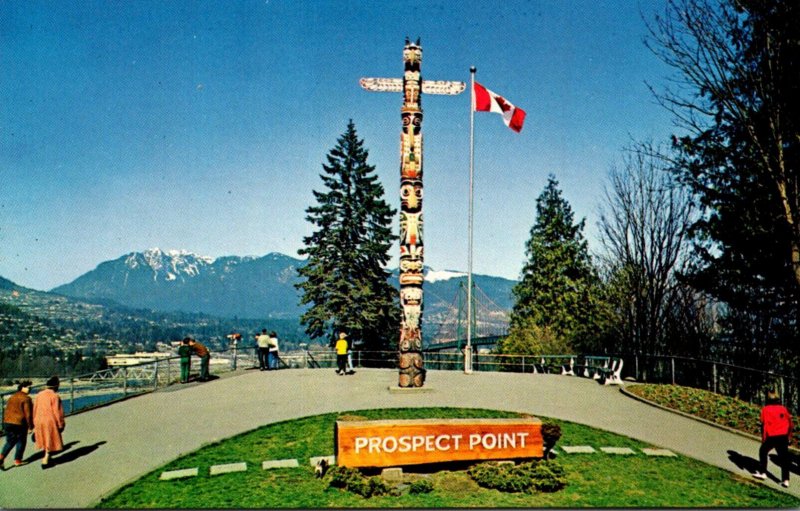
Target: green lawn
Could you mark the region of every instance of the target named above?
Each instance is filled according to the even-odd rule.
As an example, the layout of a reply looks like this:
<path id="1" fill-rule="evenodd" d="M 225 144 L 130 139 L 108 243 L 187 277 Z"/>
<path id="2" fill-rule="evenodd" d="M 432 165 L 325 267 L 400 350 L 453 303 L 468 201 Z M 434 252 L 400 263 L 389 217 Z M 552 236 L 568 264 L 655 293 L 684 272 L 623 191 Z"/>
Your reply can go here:
<path id="1" fill-rule="evenodd" d="M 487 508 L 522 507 L 570 508 L 590 507 L 791 508 L 800 507 L 800 499 L 722 470 L 685 457 L 669 458 L 646 457 L 639 449 L 649 445 L 628 438 L 573 423 L 554 420 L 562 429 L 561 445 L 590 445 L 598 449 L 596 454 L 576 455 L 559 454 L 557 461 L 566 469 L 568 486 L 557 493 L 512 494 L 481 488 L 462 470 L 443 470 L 426 474 L 408 474 L 408 480 L 427 476 L 435 488 L 431 493 L 413 495 L 404 490 L 401 496 L 364 498 L 346 491 L 328 487 L 327 479 L 316 479 L 308 461 L 309 457 L 333 454 L 333 427 L 337 414 L 327 414 L 287 422 L 272 424 L 200 449 L 146 475 L 102 501 L 97 508 L 262 508 L 389 507 L 440 508 L 481 507 Z M 514 417 L 518 414 L 486 410 L 429 408 L 358 411 L 351 414 L 370 419 L 411 418 Z M 208 476 L 210 465 L 247 461 L 248 471 L 214 476 Z M 162 471 L 199 467 L 200 476 L 181 480 L 159 481 Z M 300 468 L 261 470 L 261 462 L 266 459 L 299 459 Z M 598 448 L 607 446 L 632 447 L 637 453 L 631 457 L 601 453 Z"/>

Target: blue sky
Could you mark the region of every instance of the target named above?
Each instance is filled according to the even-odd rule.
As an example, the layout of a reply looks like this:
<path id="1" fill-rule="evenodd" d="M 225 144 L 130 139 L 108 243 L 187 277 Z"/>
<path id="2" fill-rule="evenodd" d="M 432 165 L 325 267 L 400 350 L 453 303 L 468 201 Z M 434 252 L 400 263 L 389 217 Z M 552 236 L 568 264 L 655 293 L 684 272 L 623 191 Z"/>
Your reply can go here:
<path id="1" fill-rule="evenodd" d="M 469 81 L 469 66 L 477 66 L 476 80 L 528 112 L 521 134 L 510 131 L 496 114 L 476 113 L 474 272 L 517 279 L 524 260 L 524 246 L 535 219 L 535 200 L 552 172 L 579 219 L 586 218 L 590 248 L 596 251 L 597 213 L 610 166 L 620 163 L 622 148 L 635 140 L 662 140 L 673 131 L 669 114 L 656 104 L 645 83 L 662 84 L 669 71 L 644 47 L 645 20 L 663 9 L 663 2 L 642 0 L 424 1 L 53 1 L 3 0 L 0 4 L 0 275 L 27 287 L 46 289 L 71 281 L 104 261 L 149 248 L 186 249 L 206 256 L 284 254 L 295 256 L 311 227 L 304 218 L 315 189 L 322 190 L 319 176 L 325 156 L 352 118 L 386 190 L 386 199 L 398 209 L 400 94 L 363 92 L 358 83 L 360 77 L 401 77 L 403 40 L 421 38 L 423 79 Z M 469 155 L 469 91 L 457 96 L 423 96 L 426 264 L 436 269 L 466 270 Z"/>

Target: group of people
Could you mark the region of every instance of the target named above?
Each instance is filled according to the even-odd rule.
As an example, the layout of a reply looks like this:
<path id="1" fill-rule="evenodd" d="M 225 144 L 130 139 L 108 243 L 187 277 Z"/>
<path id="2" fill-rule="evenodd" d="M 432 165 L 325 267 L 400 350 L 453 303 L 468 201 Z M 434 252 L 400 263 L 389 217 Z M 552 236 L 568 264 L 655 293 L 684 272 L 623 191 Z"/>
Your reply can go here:
<path id="1" fill-rule="evenodd" d="M 0 454 L 0 469 L 5 470 L 5 460 L 14 448 L 14 466 L 20 466 L 26 463 L 23 458 L 27 443 L 27 436 L 31 433 L 32 440 L 39 449 L 44 451 L 41 468 L 45 469 L 52 466 L 51 454 L 64 450 L 62 435 L 65 428 L 65 418 L 61 399 L 58 393 L 60 382 L 56 375 L 47 380 L 45 389 L 37 394 L 35 401 L 30 397 L 32 382 L 28 380 L 20 382 L 15 393 L 8 399 L 3 416 L 3 428 L 7 440 Z"/>
<path id="2" fill-rule="evenodd" d="M 262 329 L 261 333 L 255 336 L 256 342 L 256 347 L 258 356 L 259 368 L 262 371 L 279 369 L 279 344 L 277 335 L 275 330 L 268 334 L 266 329 Z"/>
<path id="3" fill-rule="evenodd" d="M 210 352 L 208 348 L 191 337 L 187 337 L 182 340 L 177 352 L 180 357 L 180 382 L 188 384 L 191 366 L 191 357 L 193 354 L 199 357 L 200 361 L 200 371 L 198 381 L 208 381 L 210 378 L 209 370 L 210 358 Z"/>

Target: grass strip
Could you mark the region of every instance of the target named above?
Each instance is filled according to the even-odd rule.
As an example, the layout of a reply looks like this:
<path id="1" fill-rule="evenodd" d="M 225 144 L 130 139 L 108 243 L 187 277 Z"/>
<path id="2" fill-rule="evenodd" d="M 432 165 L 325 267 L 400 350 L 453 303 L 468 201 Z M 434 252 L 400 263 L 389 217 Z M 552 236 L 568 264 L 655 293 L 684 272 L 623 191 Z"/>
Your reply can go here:
<path id="1" fill-rule="evenodd" d="M 409 485 L 419 480 L 428 480 L 434 489 L 428 492 L 404 492 L 399 496 L 362 497 L 341 489 L 329 487 L 327 478 L 317 479 L 311 466 L 304 461 L 313 456 L 333 453 L 333 426 L 338 414 L 325 414 L 265 426 L 202 448 L 159 468 L 121 489 L 98 504 L 98 508 L 220 509 L 275 508 L 377 508 L 401 507 L 422 508 L 530 508 L 631 507 L 646 508 L 673 507 L 706 508 L 798 508 L 800 499 L 689 458 L 654 458 L 643 455 L 640 449 L 652 446 L 632 439 L 570 422 L 546 419 L 561 425 L 562 437 L 559 444 L 628 447 L 636 451 L 635 455 L 621 456 L 599 453 L 578 456 L 560 455 L 558 460 L 565 470 L 567 487 L 555 493 L 508 493 L 480 487 L 467 473 L 466 469 L 448 470 L 407 476 Z M 496 418 L 515 417 L 519 414 L 487 410 L 443 408 L 356 411 L 348 414 L 366 419 L 465 418 Z M 161 471 L 200 466 L 200 475 L 189 480 L 159 481 Z M 247 472 L 208 476 L 208 466 L 245 461 L 249 468 Z M 265 471 L 259 469 L 263 460 L 298 458 L 300 467 Z"/>

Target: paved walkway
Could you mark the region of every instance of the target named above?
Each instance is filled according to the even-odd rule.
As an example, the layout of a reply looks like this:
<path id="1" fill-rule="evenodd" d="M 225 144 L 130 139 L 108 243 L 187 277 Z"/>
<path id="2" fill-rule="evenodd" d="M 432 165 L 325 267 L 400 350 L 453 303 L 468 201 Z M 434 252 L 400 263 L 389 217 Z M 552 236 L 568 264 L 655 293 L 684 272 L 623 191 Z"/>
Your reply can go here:
<path id="1" fill-rule="evenodd" d="M 363 409 L 440 406 L 501 409 L 569 420 L 618 433 L 715 465 L 749 478 L 741 459 L 757 458 L 758 442 L 639 402 L 620 393 L 618 388 L 598 385 L 595 381 L 577 377 L 504 373 L 477 373 L 469 375 L 453 371 L 430 371 L 425 388 L 429 392 L 405 393 L 389 392 L 389 386 L 396 386 L 397 375 L 395 370 L 360 369 L 354 376 L 337 376 L 332 369 L 302 369 L 273 372 L 241 371 L 205 384 L 175 385 L 160 391 L 67 418 L 64 440 L 71 447 L 62 454 L 62 463 L 42 471 L 38 461 L 0 473 L 0 508 L 81 508 L 93 506 L 105 495 L 172 460 L 206 444 L 274 422 L 324 413 Z M 800 479 L 795 473 L 789 492 L 800 497 Z M 776 481 L 766 481 L 769 486 L 780 489 Z M 777 467 L 771 464 L 770 471 L 777 476 Z"/>

